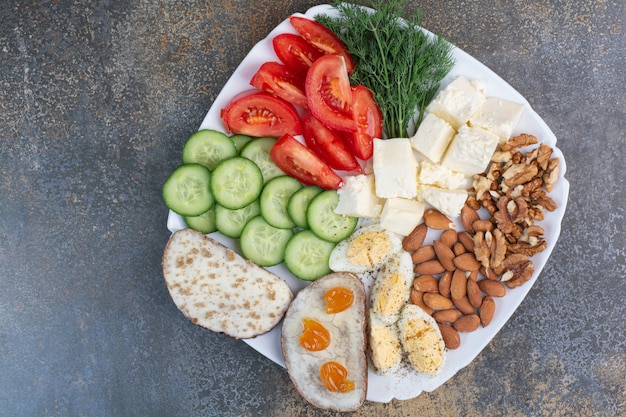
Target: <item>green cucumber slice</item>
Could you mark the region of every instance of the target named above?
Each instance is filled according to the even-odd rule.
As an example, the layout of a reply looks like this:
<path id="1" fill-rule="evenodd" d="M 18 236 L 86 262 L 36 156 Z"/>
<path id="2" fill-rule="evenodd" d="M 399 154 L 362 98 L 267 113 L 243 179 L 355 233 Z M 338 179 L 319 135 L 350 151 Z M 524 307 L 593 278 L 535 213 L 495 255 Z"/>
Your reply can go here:
<path id="1" fill-rule="evenodd" d="M 212 233 L 217 231 L 216 222 L 216 209 L 217 205 L 215 203 L 212 208 L 202 214 L 198 216 L 183 216 L 186 223 L 188 227 L 192 229 L 200 232 L 206 234 Z"/>
<path id="2" fill-rule="evenodd" d="M 327 190 L 322 192 L 312 199 L 307 209 L 307 220 L 310 230 L 316 235 L 322 239 L 332 242 L 338 242 L 346 238 L 353 232 L 357 225 L 358 221 L 358 217 L 347 216 L 334 213 L 334 210 L 338 204 L 339 198 L 336 190 Z"/>
<path id="3" fill-rule="evenodd" d="M 307 208 L 311 200 L 324 190 L 320 186 L 304 186 L 293 194 L 288 201 L 287 210 L 289 216 L 296 225 L 296 226 L 304 229 L 308 229 L 308 223 L 306 217 Z"/>
<path id="4" fill-rule="evenodd" d="M 217 230 L 224 235 L 235 239 L 240 237 L 244 227 L 247 222 L 254 217 L 258 216 L 261 212 L 259 201 L 258 199 L 247 206 L 240 209 L 232 210 L 224 207 L 218 204 L 215 204 L 215 213 L 217 226 Z"/>
<path id="5" fill-rule="evenodd" d="M 247 158 L 255 162 L 260 169 L 265 183 L 278 176 L 285 175 L 285 173 L 275 164 L 270 155 L 270 151 L 277 139 L 269 137 L 260 137 L 252 140 L 245 145 L 240 152 L 240 156 Z"/>
<path id="6" fill-rule="evenodd" d="M 260 215 L 249 220 L 244 227 L 240 239 L 240 245 L 243 256 L 258 265 L 263 266 L 272 266 L 283 262 L 284 258 L 285 246 L 293 234 L 292 229 L 284 229 L 276 228 L 270 225 Z"/>
<path id="7" fill-rule="evenodd" d="M 199 164 L 183 164 L 175 169 L 164 183 L 162 187 L 162 196 L 167 207 L 173 211 L 183 216 L 197 216 L 209 210 L 214 205 L 214 198 L 210 190 L 210 186 L 211 173 L 207 168 Z"/>
<path id="8" fill-rule="evenodd" d="M 310 281 L 314 280 L 331 272 L 329 265 L 330 254 L 337 244 L 319 238 L 314 233 L 309 230 L 303 230 L 293 235 L 287 243 L 285 250 L 284 261 L 288 270 L 299 279 Z"/>
<path id="9" fill-rule="evenodd" d="M 233 142 L 239 154 L 245 145 L 253 139 L 253 137 L 241 134 L 235 134 L 237 135 L 230 136 L 230 138 Z"/>
<path id="10" fill-rule="evenodd" d="M 227 209 L 240 209 L 250 204 L 259 197 L 263 186 L 263 178 L 260 170 L 256 164 L 247 158 L 239 157 L 233 157 L 219 163 L 212 172 L 210 183 L 210 188 L 216 202 Z"/>
<path id="11" fill-rule="evenodd" d="M 230 138 L 223 133 L 215 130 L 203 129 L 194 133 L 188 138 L 183 147 L 182 156 L 183 163 L 198 163 L 206 167 L 212 171 L 220 161 L 236 156 L 238 153 L 234 143 Z"/>
<path id="12" fill-rule="evenodd" d="M 260 196 L 260 201 L 261 213 L 266 221 L 274 227 L 288 229 L 295 227 L 296 225 L 287 212 L 287 207 L 290 197 L 297 191 L 302 188 L 302 184 L 295 179 L 289 176 L 283 175 L 272 179 L 265 184 Z"/>

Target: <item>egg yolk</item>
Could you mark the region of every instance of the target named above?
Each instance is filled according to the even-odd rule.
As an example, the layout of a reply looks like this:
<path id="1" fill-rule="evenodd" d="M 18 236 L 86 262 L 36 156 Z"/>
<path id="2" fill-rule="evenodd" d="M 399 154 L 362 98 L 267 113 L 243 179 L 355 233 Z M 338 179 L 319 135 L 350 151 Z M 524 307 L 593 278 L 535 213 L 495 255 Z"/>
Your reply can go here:
<path id="1" fill-rule="evenodd" d="M 374 309 L 377 313 L 388 316 L 399 311 L 404 303 L 404 294 L 405 292 L 404 277 L 398 273 L 391 273 L 390 275 L 386 276 L 379 286 L 374 303 Z"/>
<path id="2" fill-rule="evenodd" d="M 323 364 L 320 370 L 320 376 L 326 388 L 332 392 L 347 392 L 355 389 L 355 382 L 347 380 L 348 371 L 344 366 L 339 363 L 334 361 L 330 361 Z"/>
<path id="3" fill-rule="evenodd" d="M 346 256 L 350 262 L 356 265 L 362 265 L 372 267 L 379 264 L 382 259 L 392 250 L 392 245 L 390 239 L 385 233 L 375 232 L 367 232 L 355 238 L 348 247 Z"/>
<path id="4" fill-rule="evenodd" d="M 329 314 L 333 314 L 341 312 L 347 309 L 352 305 L 354 299 L 354 295 L 351 289 L 343 287 L 335 287 L 328 290 L 325 294 L 324 299 L 326 303 L 325 311 Z"/>
<path id="5" fill-rule="evenodd" d="M 313 319 L 305 318 L 302 320 L 303 324 L 303 330 L 299 340 L 301 346 L 305 349 L 311 351 L 319 351 L 323 350 L 329 346 L 331 337 L 329 331 L 320 323 Z"/>

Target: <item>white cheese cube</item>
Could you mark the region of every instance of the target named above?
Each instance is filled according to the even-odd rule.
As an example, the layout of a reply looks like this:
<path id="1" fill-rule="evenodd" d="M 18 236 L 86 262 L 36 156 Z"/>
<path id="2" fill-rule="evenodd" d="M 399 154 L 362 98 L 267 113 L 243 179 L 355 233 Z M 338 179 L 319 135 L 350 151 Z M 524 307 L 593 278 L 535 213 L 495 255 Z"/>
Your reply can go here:
<path id="1" fill-rule="evenodd" d="M 374 139 L 373 164 L 373 168 L 375 179 L 375 185 L 376 195 L 381 198 L 393 198 L 397 197 L 406 198 L 414 198 L 417 193 L 417 162 L 415 158 L 408 138 L 399 138 L 395 139 Z"/>
<path id="2" fill-rule="evenodd" d="M 427 107 L 426 111 L 432 113 L 445 120 L 457 130 L 463 125 L 467 123 L 470 118 L 486 99 L 484 93 L 478 89 L 468 80 L 465 77 L 459 76 L 443 89 L 439 92 Z"/>
<path id="3" fill-rule="evenodd" d="M 467 191 L 461 189 L 453 190 L 448 190 L 432 186 L 423 186 L 421 189 L 421 197 L 429 204 L 451 218 L 454 218 L 460 215 L 461 210 L 464 205 L 468 195 Z"/>
<path id="4" fill-rule="evenodd" d="M 378 218 L 382 209 L 382 201 L 375 195 L 374 177 L 371 175 L 357 175 L 355 176 L 349 176 L 345 177 L 343 186 L 338 190 L 339 201 L 334 211 L 337 214 L 367 218 Z"/>
<path id="5" fill-rule="evenodd" d="M 524 106 L 523 104 L 495 97 L 487 97 L 485 101 L 470 118 L 469 123 L 472 126 L 480 127 L 496 134 L 500 139 L 500 143 L 506 142 L 512 135 L 513 131 L 517 124 L 523 111 Z"/>
<path id="6" fill-rule="evenodd" d="M 391 198 L 386 200 L 381 214 L 380 221 L 381 226 L 385 229 L 403 236 L 407 236 L 422 220 L 424 211 L 424 203 L 416 200 L 400 198 Z"/>
<path id="7" fill-rule="evenodd" d="M 447 189 L 454 189 L 459 187 L 466 181 L 466 177 L 462 173 L 456 172 L 445 166 L 438 164 L 434 164 L 428 161 L 424 160 L 419 165 L 418 183 L 426 185 L 433 185 Z"/>
<path id="8" fill-rule="evenodd" d="M 432 113 L 427 113 L 418 128 L 414 136 L 410 139 L 412 147 L 417 151 L 428 158 L 433 162 L 438 163 L 441 159 L 455 132 L 453 128 L 449 123 Z"/>
<path id="9" fill-rule="evenodd" d="M 455 171 L 463 173 L 467 176 L 471 176 L 485 171 L 496 148 L 499 142 L 499 138 L 497 135 L 479 127 L 470 127 L 465 125 L 460 128 L 458 132 L 452 140 L 442 160 L 443 165 Z"/>

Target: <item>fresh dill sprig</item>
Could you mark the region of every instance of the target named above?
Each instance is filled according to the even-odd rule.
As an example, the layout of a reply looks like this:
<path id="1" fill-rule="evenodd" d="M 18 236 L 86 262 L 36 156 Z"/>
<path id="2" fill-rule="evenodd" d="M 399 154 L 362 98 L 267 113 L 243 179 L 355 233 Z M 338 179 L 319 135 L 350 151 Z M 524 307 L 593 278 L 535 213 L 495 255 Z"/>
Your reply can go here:
<path id="1" fill-rule="evenodd" d="M 372 91 L 383 115 L 383 130 L 385 138 L 408 137 L 421 121 L 425 108 L 435 95 L 443 78 L 447 75 L 454 65 L 454 60 L 451 54 L 452 45 L 439 36 L 431 36 L 420 28 L 421 10 L 416 10 L 407 17 L 402 16 L 408 0 L 376 0 L 373 6 L 373 12 L 356 4 L 336 1 L 333 6 L 339 11 L 338 16 L 320 15 L 316 16 L 316 20 L 329 28 L 344 42 L 355 63 L 355 70 L 350 79 L 355 84 L 362 84 Z"/>

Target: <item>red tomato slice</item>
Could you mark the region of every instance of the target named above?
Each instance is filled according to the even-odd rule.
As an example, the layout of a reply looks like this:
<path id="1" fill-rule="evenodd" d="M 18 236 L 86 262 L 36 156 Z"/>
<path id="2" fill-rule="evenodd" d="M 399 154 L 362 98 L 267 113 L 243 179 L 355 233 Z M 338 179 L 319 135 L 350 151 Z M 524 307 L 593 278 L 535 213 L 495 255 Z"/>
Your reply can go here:
<path id="1" fill-rule="evenodd" d="M 277 166 L 287 174 L 297 179 L 304 184 L 309 185 L 316 185 L 326 189 L 337 189 L 343 184 L 343 180 L 323 161 L 312 151 L 289 134 L 285 134 L 275 143 L 270 151 L 270 156 Z"/>
<path id="2" fill-rule="evenodd" d="M 299 35 L 288 33 L 280 34 L 273 38 L 273 47 L 275 52 L 278 57 L 286 66 L 304 77 L 313 62 L 324 54 Z"/>
<path id="3" fill-rule="evenodd" d="M 266 62 L 260 67 L 251 80 L 250 84 L 259 89 L 275 95 L 293 104 L 308 108 L 307 101 L 304 90 L 304 78 L 298 76 L 289 70 L 286 66 L 276 62 Z"/>
<path id="4" fill-rule="evenodd" d="M 258 137 L 266 136 L 275 137 L 280 137 L 286 133 L 297 135 L 302 134 L 301 125 L 298 113 L 291 104 L 280 98 L 265 92 L 255 92 L 234 98 L 220 113 L 225 125 L 227 132 Z"/>
<path id="5" fill-rule="evenodd" d="M 354 63 L 344 44 L 333 32 L 323 25 L 313 20 L 304 17 L 294 16 L 290 16 L 290 23 L 302 36 L 305 40 L 327 54 L 334 54 L 343 56 L 346 62 L 346 69 L 350 75 L 354 70 Z"/>
<path id="6" fill-rule="evenodd" d="M 333 169 L 358 172 L 362 174 L 362 168 L 343 140 L 340 133 L 332 130 L 328 128 L 311 114 L 301 120 L 304 139 L 308 147 L 312 150 Z"/>
<path id="7" fill-rule="evenodd" d="M 352 95 L 349 78 L 345 65 L 345 61 L 340 55 L 324 55 L 314 62 L 307 74 L 305 82 L 305 90 L 308 106 L 313 115 L 328 127 L 339 130 L 352 132 L 358 130 L 354 120 L 351 106 L 352 102 Z"/>
<path id="8" fill-rule="evenodd" d="M 346 133 L 344 136 L 353 154 L 359 159 L 367 160 L 373 156 L 373 138 L 382 138 L 382 114 L 375 100 L 371 91 L 362 85 L 352 87 L 352 99 L 353 116 L 357 126 L 357 131 Z"/>

